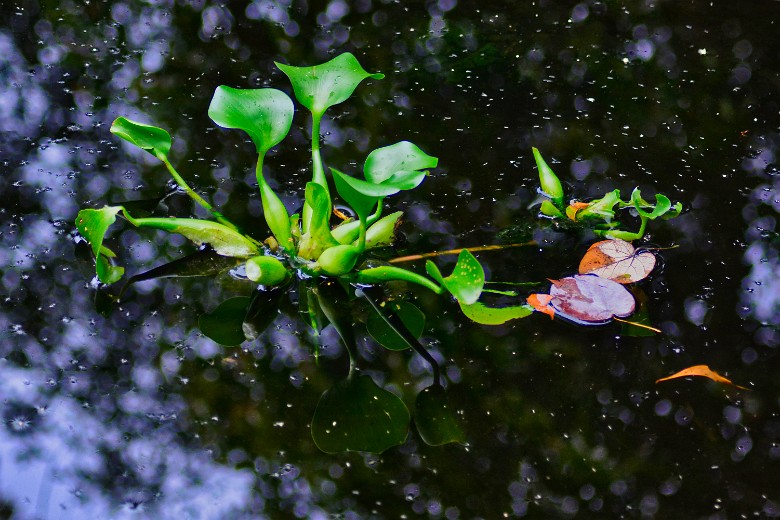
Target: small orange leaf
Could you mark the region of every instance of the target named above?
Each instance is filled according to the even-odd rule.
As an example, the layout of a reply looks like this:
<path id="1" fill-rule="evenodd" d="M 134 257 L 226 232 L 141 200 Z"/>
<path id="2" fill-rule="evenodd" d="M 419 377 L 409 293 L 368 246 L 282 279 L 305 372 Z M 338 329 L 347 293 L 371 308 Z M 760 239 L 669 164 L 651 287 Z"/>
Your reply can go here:
<path id="1" fill-rule="evenodd" d="M 750 390 L 747 388 L 736 384 L 712 370 L 706 365 L 695 365 L 682 370 L 670 376 L 656 380 L 656 383 L 678 378 L 692 376 L 699 376 L 706 377 L 716 382 L 731 385 L 744 390 Z"/>
<path id="2" fill-rule="evenodd" d="M 552 296 L 548 294 L 536 293 L 528 296 L 527 300 L 528 304 L 532 306 L 536 311 L 546 314 L 553 320 L 555 312 L 553 308 L 549 306 L 550 301 L 552 300 Z"/>
<path id="3" fill-rule="evenodd" d="M 566 209 L 566 214 L 569 219 L 576 221 L 576 216 L 578 211 L 585 208 L 589 207 L 590 203 L 582 202 L 578 202 L 574 201 Z"/>

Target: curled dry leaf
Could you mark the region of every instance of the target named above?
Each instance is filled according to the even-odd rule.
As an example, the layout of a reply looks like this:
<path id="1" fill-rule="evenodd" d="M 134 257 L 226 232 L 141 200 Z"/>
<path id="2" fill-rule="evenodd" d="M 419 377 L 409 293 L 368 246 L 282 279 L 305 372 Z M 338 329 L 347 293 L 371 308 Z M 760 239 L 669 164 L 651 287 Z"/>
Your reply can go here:
<path id="1" fill-rule="evenodd" d="M 528 296 L 527 303 L 532 306 L 534 310 L 548 315 L 552 319 L 554 318 L 555 310 L 549 305 L 553 297 L 548 294 L 536 293 Z"/>
<path id="2" fill-rule="evenodd" d="M 610 239 L 597 242 L 591 246 L 582 259 L 579 268 L 579 274 L 592 274 L 623 284 L 633 283 L 641 280 L 648 276 L 655 266 L 655 256 L 649 251 L 637 251 L 630 242 L 619 239 Z"/>
<path id="3" fill-rule="evenodd" d="M 744 390 L 749 390 L 749 389 L 736 384 L 712 370 L 706 365 L 695 365 L 682 370 L 670 376 L 656 380 L 657 383 L 683 377 L 694 376 L 699 376 L 708 378 L 716 382 L 731 385 Z"/>
<path id="4" fill-rule="evenodd" d="M 550 280 L 553 284 L 550 291 L 551 298 L 549 304 L 557 314 L 578 324 L 589 325 L 607 322 L 614 317 L 625 317 L 633 313 L 635 309 L 635 301 L 630 292 L 621 285 L 611 280 L 591 275 L 576 275 L 558 280 Z"/>

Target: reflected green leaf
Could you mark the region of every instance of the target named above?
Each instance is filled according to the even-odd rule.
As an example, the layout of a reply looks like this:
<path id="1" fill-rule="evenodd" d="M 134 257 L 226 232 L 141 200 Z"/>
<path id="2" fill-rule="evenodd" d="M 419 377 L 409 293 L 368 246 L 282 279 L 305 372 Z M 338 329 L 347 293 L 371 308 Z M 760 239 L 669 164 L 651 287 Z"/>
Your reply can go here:
<path id="1" fill-rule="evenodd" d="M 527 317 L 533 313 L 533 308 L 528 305 L 510 306 L 497 308 L 493 307 L 489 307 L 479 302 L 469 304 L 465 304 L 459 301 L 461 310 L 468 318 L 477 323 L 485 325 L 499 325 L 511 320 Z"/>
<path id="2" fill-rule="evenodd" d="M 385 76 L 380 73 L 369 73 L 364 70 L 353 54 L 346 52 L 325 63 L 314 66 L 302 67 L 287 65 L 276 62 L 277 67 L 289 77 L 297 100 L 315 115 L 321 115 L 331 106 L 341 103 L 350 97 L 359 84 L 366 78 L 381 79 Z"/>
<path id="3" fill-rule="evenodd" d="M 241 344 L 246 339 L 243 330 L 243 324 L 250 302 L 250 298 L 241 296 L 231 298 L 223 302 L 211 312 L 200 316 L 199 321 L 199 327 L 202 333 L 219 344 L 227 346 L 236 346 Z"/>
<path id="4" fill-rule="evenodd" d="M 311 425 L 312 438 L 319 449 L 327 453 L 354 451 L 381 453 L 394 446 L 402 444 L 406 440 L 410 418 L 409 412 L 402 400 L 392 393 L 379 387 L 369 376 L 351 376 L 324 392 L 316 408 Z"/>
<path id="5" fill-rule="evenodd" d="M 134 121 L 123 117 L 118 117 L 112 124 L 110 132 L 118 136 L 136 146 L 148 152 L 161 160 L 167 157 L 171 147 L 171 136 L 167 131 L 158 127 Z"/>
<path id="6" fill-rule="evenodd" d="M 430 259 L 426 263 L 426 269 L 430 276 L 440 283 L 460 302 L 468 305 L 476 302 L 480 295 L 485 284 L 484 270 L 478 260 L 474 257 L 472 253 L 464 249 L 459 254 L 457 262 L 451 275 L 447 277 L 443 277 L 437 266 Z"/>
<path id="7" fill-rule="evenodd" d="M 242 324 L 242 330 L 245 338 L 251 341 L 258 338 L 278 316 L 279 305 L 282 295 L 287 289 L 283 286 L 277 286 L 269 289 L 259 287 L 252 296 Z"/>
<path id="8" fill-rule="evenodd" d="M 270 88 L 254 89 L 237 89 L 222 85 L 218 87 L 215 91 L 208 110 L 209 117 L 218 125 L 225 128 L 245 130 L 255 144 L 258 153 L 264 153 L 283 140 L 289 131 L 293 117 L 294 107 L 291 99 L 282 91 Z"/>
<path id="9" fill-rule="evenodd" d="M 379 344 L 388 349 L 398 351 L 405 350 L 411 346 L 376 312 L 371 312 L 366 323 L 367 331 Z M 401 301 L 399 302 L 388 302 L 385 307 L 385 312 L 394 312 L 400 319 L 403 324 L 415 338 L 421 338 L 425 325 L 425 314 L 410 302 Z"/>
<path id="10" fill-rule="evenodd" d="M 406 141 L 401 142 L 374 150 L 368 156 L 364 165 L 364 173 L 366 180 L 374 184 L 385 183 L 389 185 L 402 185 L 404 178 L 412 178 L 419 179 L 416 183 L 407 181 L 402 189 L 410 189 L 417 186 L 426 173 L 417 171 L 436 167 L 439 159 L 428 155 L 413 143 Z"/>
<path id="11" fill-rule="evenodd" d="M 418 432 L 425 443 L 432 446 L 437 446 L 452 443 L 466 443 L 466 437 L 455 410 L 448 402 L 446 391 L 441 385 L 434 385 L 424 389 L 416 398 L 414 419 Z"/>

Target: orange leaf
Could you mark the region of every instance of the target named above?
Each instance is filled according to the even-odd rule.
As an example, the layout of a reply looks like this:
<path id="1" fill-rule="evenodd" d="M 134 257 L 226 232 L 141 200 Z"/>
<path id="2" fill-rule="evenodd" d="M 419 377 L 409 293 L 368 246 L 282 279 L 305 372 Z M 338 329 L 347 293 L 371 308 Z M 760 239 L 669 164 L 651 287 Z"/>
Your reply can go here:
<path id="1" fill-rule="evenodd" d="M 566 214 L 569 219 L 576 221 L 576 216 L 579 210 L 589 207 L 591 203 L 581 202 L 572 202 L 566 209 Z"/>
<path id="2" fill-rule="evenodd" d="M 536 311 L 546 314 L 552 319 L 554 318 L 555 310 L 548 305 L 552 299 L 552 295 L 546 294 L 536 293 L 528 296 L 527 300 L 528 304 L 532 306 Z"/>
<path id="3" fill-rule="evenodd" d="M 749 389 L 736 384 L 728 379 L 713 371 L 706 365 L 695 365 L 682 370 L 670 376 L 656 380 L 657 383 L 677 378 L 691 376 L 699 376 L 706 377 L 716 382 L 731 385 L 744 390 L 749 390 Z"/>

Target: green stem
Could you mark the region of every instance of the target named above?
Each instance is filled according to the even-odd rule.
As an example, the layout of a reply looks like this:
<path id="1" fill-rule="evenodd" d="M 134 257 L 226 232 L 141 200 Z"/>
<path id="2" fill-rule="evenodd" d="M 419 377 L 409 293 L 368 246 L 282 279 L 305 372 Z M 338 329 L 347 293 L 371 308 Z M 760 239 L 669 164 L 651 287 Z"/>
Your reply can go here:
<path id="1" fill-rule="evenodd" d="M 359 237 L 358 242 L 358 248 L 360 251 L 364 251 L 366 246 L 366 239 L 367 225 L 365 219 L 360 219 Z"/>
<path id="2" fill-rule="evenodd" d="M 312 154 L 312 181 L 323 186 L 330 197 L 327 180 L 324 171 L 320 150 L 320 127 L 322 114 L 312 112 L 311 152 Z M 302 214 L 302 227 L 303 233 L 307 232 L 309 228 L 312 214 L 312 209 L 308 204 L 304 203 Z M 328 213 L 330 215 L 330 207 Z"/>
<path id="3" fill-rule="evenodd" d="M 237 231 L 237 227 L 211 206 L 211 204 L 206 201 L 192 189 L 189 186 L 175 169 L 165 155 L 157 155 L 157 158 L 162 161 L 176 182 L 190 197 L 194 201 L 199 205 L 211 213 L 215 217 L 217 221 L 233 230 Z"/>
<path id="4" fill-rule="evenodd" d="M 294 245 L 291 233 L 291 226 L 289 216 L 285 207 L 281 200 L 271 188 L 265 180 L 262 172 L 264 159 L 267 150 L 261 150 L 258 155 L 256 170 L 256 177 L 262 201 L 264 218 L 272 233 L 283 250 L 289 253 L 294 250 Z"/>
<path id="5" fill-rule="evenodd" d="M 380 267 L 371 268 L 357 272 L 355 278 L 358 283 L 366 283 L 370 284 L 377 283 L 382 283 L 397 280 L 405 281 L 417 284 L 430 290 L 437 294 L 443 294 L 444 289 L 429 279 L 423 276 L 399 267 L 391 266 L 378 266 Z"/>

